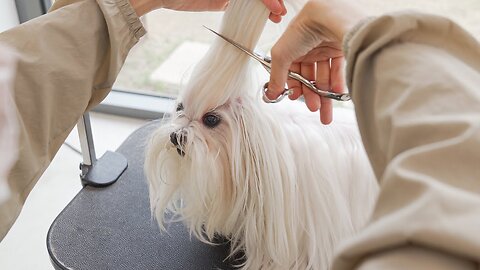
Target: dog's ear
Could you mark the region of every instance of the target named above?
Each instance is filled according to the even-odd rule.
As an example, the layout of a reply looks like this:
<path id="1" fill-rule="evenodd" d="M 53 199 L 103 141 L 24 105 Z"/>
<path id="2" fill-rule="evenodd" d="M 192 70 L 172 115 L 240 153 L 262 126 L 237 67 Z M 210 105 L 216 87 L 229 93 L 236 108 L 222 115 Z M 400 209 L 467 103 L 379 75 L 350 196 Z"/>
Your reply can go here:
<path id="1" fill-rule="evenodd" d="M 292 253 L 298 249 L 289 245 L 297 243 L 294 235 L 296 220 L 295 206 L 290 203 L 296 201 L 295 196 L 296 168 L 294 164 L 290 164 L 293 156 L 292 150 L 288 146 L 288 141 L 286 135 L 281 126 L 270 114 L 266 113 L 258 104 L 243 101 L 241 110 L 236 110 L 235 125 L 232 129 L 231 169 L 233 185 L 235 190 L 234 194 L 237 205 L 233 209 L 232 216 L 242 216 L 246 219 L 243 223 L 245 232 L 257 232 L 253 234 L 246 233 L 243 240 L 252 253 L 263 248 L 262 253 L 267 252 L 276 257 L 279 264 L 288 258 L 292 258 Z M 270 224 L 265 224 L 265 220 L 276 223 L 274 227 Z M 249 243 L 263 243 L 256 246 L 248 246 Z M 254 239 L 262 235 L 263 239 Z M 285 265 L 289 262 L 285 261 Z"/>

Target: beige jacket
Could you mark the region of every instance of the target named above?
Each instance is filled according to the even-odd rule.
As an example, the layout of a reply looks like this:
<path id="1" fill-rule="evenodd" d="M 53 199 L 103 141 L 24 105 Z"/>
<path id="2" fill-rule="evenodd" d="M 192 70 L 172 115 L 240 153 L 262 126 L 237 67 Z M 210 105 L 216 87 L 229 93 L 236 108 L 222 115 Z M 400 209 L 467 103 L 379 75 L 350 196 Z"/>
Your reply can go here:
<path id="1" fill-rule="evenodd" d="M 0 33 L 0 43 L 6 44 L 20 52 L 14 92 L 20 132 L 19 145 L 19 158 L 12 170 L 8 179 L 11 195 L 7 201 L 0 204 L 0 240 L 6 234 L 18 215 L 29 193 L 51 161 L 79 118 L 86 110 L 99 103 L 109 92 L 129 51 L 145 33 L 145 31 L 128 0 L 56 0 L 49 14 L 37 18 L 8 31 Z"/>
<path id="2" fill-rule="evenodd" d="M 478 42 L 455 24 L 444 18 L 412 13 L 396 13 L 363 23 L 350 32 L 344 41 L 347 60 L 347 81 L 351 90 L 363 141 L 381 187 L 380 195 L 370 222 L 360 233 L 341 248 L 332 269 L 390 270 L 395 269 L 421 270 L 456 269 L 479 269 L 480 257 L 480 46 Z"/>
<path id="3" fill-rule="evenodd" d="M 0 162 L 0 205 L 8 200 L 11 195 L 7 180 L 11 167 L 16 163 L 18 152 L 18 124 L 17 124 L 13 98 L 13 83 L 16 67 L 16 55 L 11 49 L 0 44 L 0 153 L 1 157 Z"/>

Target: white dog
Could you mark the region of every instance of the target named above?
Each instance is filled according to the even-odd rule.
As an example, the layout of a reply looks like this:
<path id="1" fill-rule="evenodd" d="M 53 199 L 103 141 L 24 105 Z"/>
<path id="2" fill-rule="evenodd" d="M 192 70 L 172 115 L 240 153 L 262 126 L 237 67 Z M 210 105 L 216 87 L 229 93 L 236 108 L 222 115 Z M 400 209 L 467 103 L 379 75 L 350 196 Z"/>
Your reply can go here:
<path id="1" fill-rule="evenodd" d="M 231 240 L 232 255 L 240 251 L 245 252 L 244 269 L 328 269 L 334 249 L 341 240 L 353 234 L 368 218 L 377 193 L 376 181 L 366 157 L 351 110 L 335 111 L 334 123 L 328 126 L 320 125 L 318 113 L 310 113 L 301 102 L 285 102 L 281 105 L 263 104 L 258 90 L 262 83 L 253 76 L 256 72 L 247 56 L 222 40 L 217 39 L 180 97 L 176 113 L 159 129 L 153 134 L 147 151 L 146 172 L 149 181 L 152 211 L 163 229 L 165 210 L 170 211 L 182 219 L 199 239 L 209 243 L 217 233 Z M 251 48 L 255 46 L 269 13 L 258 0 L 237 0 L 231 2 L 224 18 L 221 33 Z"/>

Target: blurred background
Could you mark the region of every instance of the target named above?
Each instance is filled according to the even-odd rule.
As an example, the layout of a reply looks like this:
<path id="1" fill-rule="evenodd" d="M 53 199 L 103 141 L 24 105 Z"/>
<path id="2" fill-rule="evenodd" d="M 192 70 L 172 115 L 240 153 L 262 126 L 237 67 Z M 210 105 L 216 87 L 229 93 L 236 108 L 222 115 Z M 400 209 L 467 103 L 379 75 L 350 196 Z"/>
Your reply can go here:
<path id="1" fill-rule="evenodd" d="M 190 70 L 206 51 L 214 35 L 203 29 L 202 24 L 217 30 L 221 17 L 221 13 L 188 13 L 165 10 L 159 10 L 146 15 L 143 20 L 149 33 L 132 51 L 115 85 L 116 89 L 147 92 L 165 96 L 175 96 L 181 86 L 188 78 Z M 388 12 L 408 9 L 445 16 L 453 20 L 468 30 L 478 39 L 480 35 L 480 0 L 387 0 L 362 0 L 363 6 L 372 14 L 377 15 Z M 261 43 L 265 47 L 272 46 L 279 34 L 278 27 L 269 21 Z"/>

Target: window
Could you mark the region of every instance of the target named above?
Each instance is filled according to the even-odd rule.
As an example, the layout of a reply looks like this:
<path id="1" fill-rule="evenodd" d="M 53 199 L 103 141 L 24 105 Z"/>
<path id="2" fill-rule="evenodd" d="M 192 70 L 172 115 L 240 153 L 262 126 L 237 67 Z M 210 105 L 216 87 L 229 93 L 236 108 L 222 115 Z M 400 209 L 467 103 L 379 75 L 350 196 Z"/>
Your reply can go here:
<path id="1" fill-rule="evenodd" d="M 204 32 L 201 24 L 216 26 L 220 23 L 221 13 L 183 13 L 167 10 L 156 10 L 143 17 L 142 21 L 148 32 L 131 52 L 115 84 L 115 89 L 120 89 L 156 93 L 165 96 L 175 96 L 182 82 L 186 81 L 185 72 L 191 70 L 192 66 L 204 53 L 213 37 Z"/>
<path id="2" fill-rule="evenodd" d="M 51 5 L 52 1 L 48 0 L 15 0 L 16 10 L 17 8 L 18 14 L 19 22 L 22 23 L 41 15 L 47 12 Z"/>

